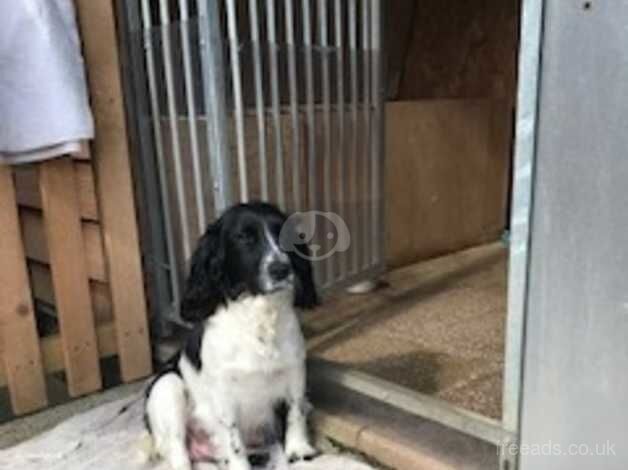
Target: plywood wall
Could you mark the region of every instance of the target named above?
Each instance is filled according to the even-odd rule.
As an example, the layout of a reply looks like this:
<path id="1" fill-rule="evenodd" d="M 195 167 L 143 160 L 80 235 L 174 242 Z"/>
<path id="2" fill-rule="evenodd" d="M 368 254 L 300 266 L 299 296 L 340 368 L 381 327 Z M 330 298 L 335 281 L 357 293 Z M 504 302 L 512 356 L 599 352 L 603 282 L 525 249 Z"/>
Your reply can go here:
<path id="1" fill-rule="evenodd" d="M 499 238 L 506 224 L 510 162 L 509 106 L 504 101 L 484 100 L 428 100 L 388 103 L 387 108 L 387 136 L 386 191 L 388 263 L 393 268 Z"/>
<path id="2" fill-rule="evenodd" d="M 493 97 L 514 102 L 516 82 L 516 69 L 520 0 L 479 0 L 466 2 L 458 0 L 397 0 L 385 3 L 387 10 L 389 57 L 389 95 L 390 99 L 409 100 L 444 98 L 478 98 Z"/>

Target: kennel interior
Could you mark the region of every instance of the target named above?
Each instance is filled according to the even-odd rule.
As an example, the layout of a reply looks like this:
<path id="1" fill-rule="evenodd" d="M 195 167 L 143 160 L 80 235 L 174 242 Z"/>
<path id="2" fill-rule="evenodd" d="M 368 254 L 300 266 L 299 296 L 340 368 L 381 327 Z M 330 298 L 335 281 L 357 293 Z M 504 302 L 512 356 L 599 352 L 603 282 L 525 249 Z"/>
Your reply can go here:
<path id="1" fill-rule="evenodd" d="M 508 270 L 520 281 L 525 244 L 514 254 L 508 249 L 526 230 L 510 233 L 511 199 L 525 221 L 526 177 L 520 185 L 522 198 L 512 197 L 513 145 L 520 8 L 518 1 L 461 2 L 452 0 L 340 0 L 200 1 L 119 2 L 120 29 L 135 166 L 154 326 L 158 337 L 169 336 L 177 319 L 178 292 L 195 239 L 222 208 L 233 202 L 258 198 L 272 200 L 288 211 L 336 212 L 346 222 L 351 234 L 351 247 L 316 263 L 317 280 L 326 293 L 326 305 L 303 321 L 311 352 L 326 377 L 366 394 L 460 430 L 495 445 L 513 438 L 517 428 L 520 324 L 519 284 L 508 286 Z M 365 279 L 379 280 L 378 290 L 364 295 L 348 295 L 342 288 Z M 324 250 L 330 248 L 330 226 L 323 220 L 312 240 Z"/>

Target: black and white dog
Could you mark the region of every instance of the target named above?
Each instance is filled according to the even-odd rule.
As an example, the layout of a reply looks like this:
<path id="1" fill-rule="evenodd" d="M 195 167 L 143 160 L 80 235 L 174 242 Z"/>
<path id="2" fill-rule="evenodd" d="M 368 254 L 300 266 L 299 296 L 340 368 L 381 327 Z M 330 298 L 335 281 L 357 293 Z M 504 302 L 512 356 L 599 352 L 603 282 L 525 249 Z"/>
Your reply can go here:
<path id="1" fill-rule="evenodd" d="M 176 470 L 190 470 L 194 460 L 213 460 L 230 470 L 247 470 L 251 468 L 246 449 L 252 438 L 277 420 L 277 407 L 283 407 L 282 422 L 284 450 L 290 460 L 309 459 L 317 454 L 309 442 L 306 423 L 308 406 L 305 396 L 305 346 L 296 310 L 313 308 L 318 302 L 307 245 L 301 244 L 294 250 L 281 250 L 279 240 L 280 232 L 295 229 L 286 225 L 287 217 L 272 205 L 260 202 L 237 205 L 229 209 L 206 230 L 193 256 L 181 306 L 181 317 L 196 326 L 169 370 L 161 373 L 147 390 L 146 421 L 152 440 L 152 449 Z M 294 233 L 291 240 L 300 240 Z"/>

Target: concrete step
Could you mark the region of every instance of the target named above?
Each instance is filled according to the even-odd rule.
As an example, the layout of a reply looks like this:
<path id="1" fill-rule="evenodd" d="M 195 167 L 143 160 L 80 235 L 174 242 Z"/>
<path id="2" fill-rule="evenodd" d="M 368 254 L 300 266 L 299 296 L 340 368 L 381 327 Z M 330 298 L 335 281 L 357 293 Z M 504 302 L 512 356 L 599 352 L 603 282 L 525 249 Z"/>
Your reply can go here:
<path id="1" fill-rule="evenodd" d="M 313 418 L 313 425 L 316 432 L 336 442 L 351 451 L 360 452 L 385 467 L 401 470 L 490 470 L 499 468 L 498 447 L 448 428 L 444 426 L 397 410 L 389 406 L 334 385 L 326 384 L 324 388 L 319 387 L 311 397 L 315 407 Z"/>

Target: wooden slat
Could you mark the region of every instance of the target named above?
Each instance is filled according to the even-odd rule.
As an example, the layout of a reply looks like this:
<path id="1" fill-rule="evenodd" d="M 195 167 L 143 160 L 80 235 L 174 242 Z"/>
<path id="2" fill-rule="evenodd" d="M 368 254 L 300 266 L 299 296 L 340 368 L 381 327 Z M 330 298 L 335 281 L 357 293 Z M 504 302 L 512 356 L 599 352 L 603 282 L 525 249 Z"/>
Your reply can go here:
<path id="1" fill-rule="evenodd" d="M 35 262 L 29 262 L 29 270 L 33 297 L 37 300 L 53 306 L 55 305 L 55 298 L 52 277 L 49 266 Z M 101 324 L 112 321 L 113 317 L 111 298 L 107 284 L 96 281 L 90 281 L 90 294 L 95 320 L 97 324 Z"/>
<path id="2" fill-rule="evenodd" d="M 42 212 L 38 210 L 22 209 L 20 212 L 20 219 L 23 236 L 26 257 L 31 260 L 46 264 L 50 264 L 50 259 Z M 102 237 L 100 226 L 96 223 L 83 221 L 81 225 L 83 249 L 86 257 L 86 267 L 89 278 L 103 282 L 107 282 L 107 277 Z"/>
<path id="3" fill-rule="evenodd" d="M 63 343 L 60 335 L 53 335 L 41 339 L 41 348 L 43 359 L 43 367 L 46 374 L 57 372 L 64 371 Z M 117 352 L 116 345 L 116 338 L 114 325 L 110 323 L 99 326 L 96 331 L 99 357 L 103 358 L 115 356 Z M 0 370 L 0 387 L 7 385 L 7 378 L 4 371 Z M 0 349 L 0 358 L 3 357 L 3 350 Z"/>
<path id="4" fill-rule="evenodd" d="M 147 315 L 130 165 L 118 52 L 114 9 L 112 0 L 75 0 L 85 59 L 96 128 L 96 136 L 92 146 L 92 153 L 95 164 L 96 183 L 115 319 L 121 374 L 124 381 L 130 381 L 149 375 L 152 370 Z"/>
<path id="5" fill-rule="evenodd" d="M 21 238 L 11 169 L 0 164 L 0 326 L 1 347 L 7 352 L 3 356 L 5 380 L 8 384 L 13 411 L 17 414 L 31 412 L 47 405 L 46 391 L 40 350 L 36 328 L 32 301 Z"/>
<path id="6" fill-rule="evenodd" d="M 101 389 L 101 379 L 93 315 L 85 259 L 85 253 L 72 163 L 69 158 L 60 158 L 42 163 L 40 167 L 40 186 L 44 211 L 44 222 L 54 288 L 57 311 L 62 339 L 69 395 L 78 396 Z"/>
<path id="7" fill-rule="evenodd" d="M 98 213 L 93 174 L 93 170 L 90 162 L 86 162 L 74 161 L 75 180 L 78 190 L 79 205 L 81 217 L 87 220 L 98 221 Z M 23 165 L 14 168 L 14 172 L 17 201 L 20 206 L 37 209 L 41 209 L 41 196 L 38 181 L 38 165 Z"/>

